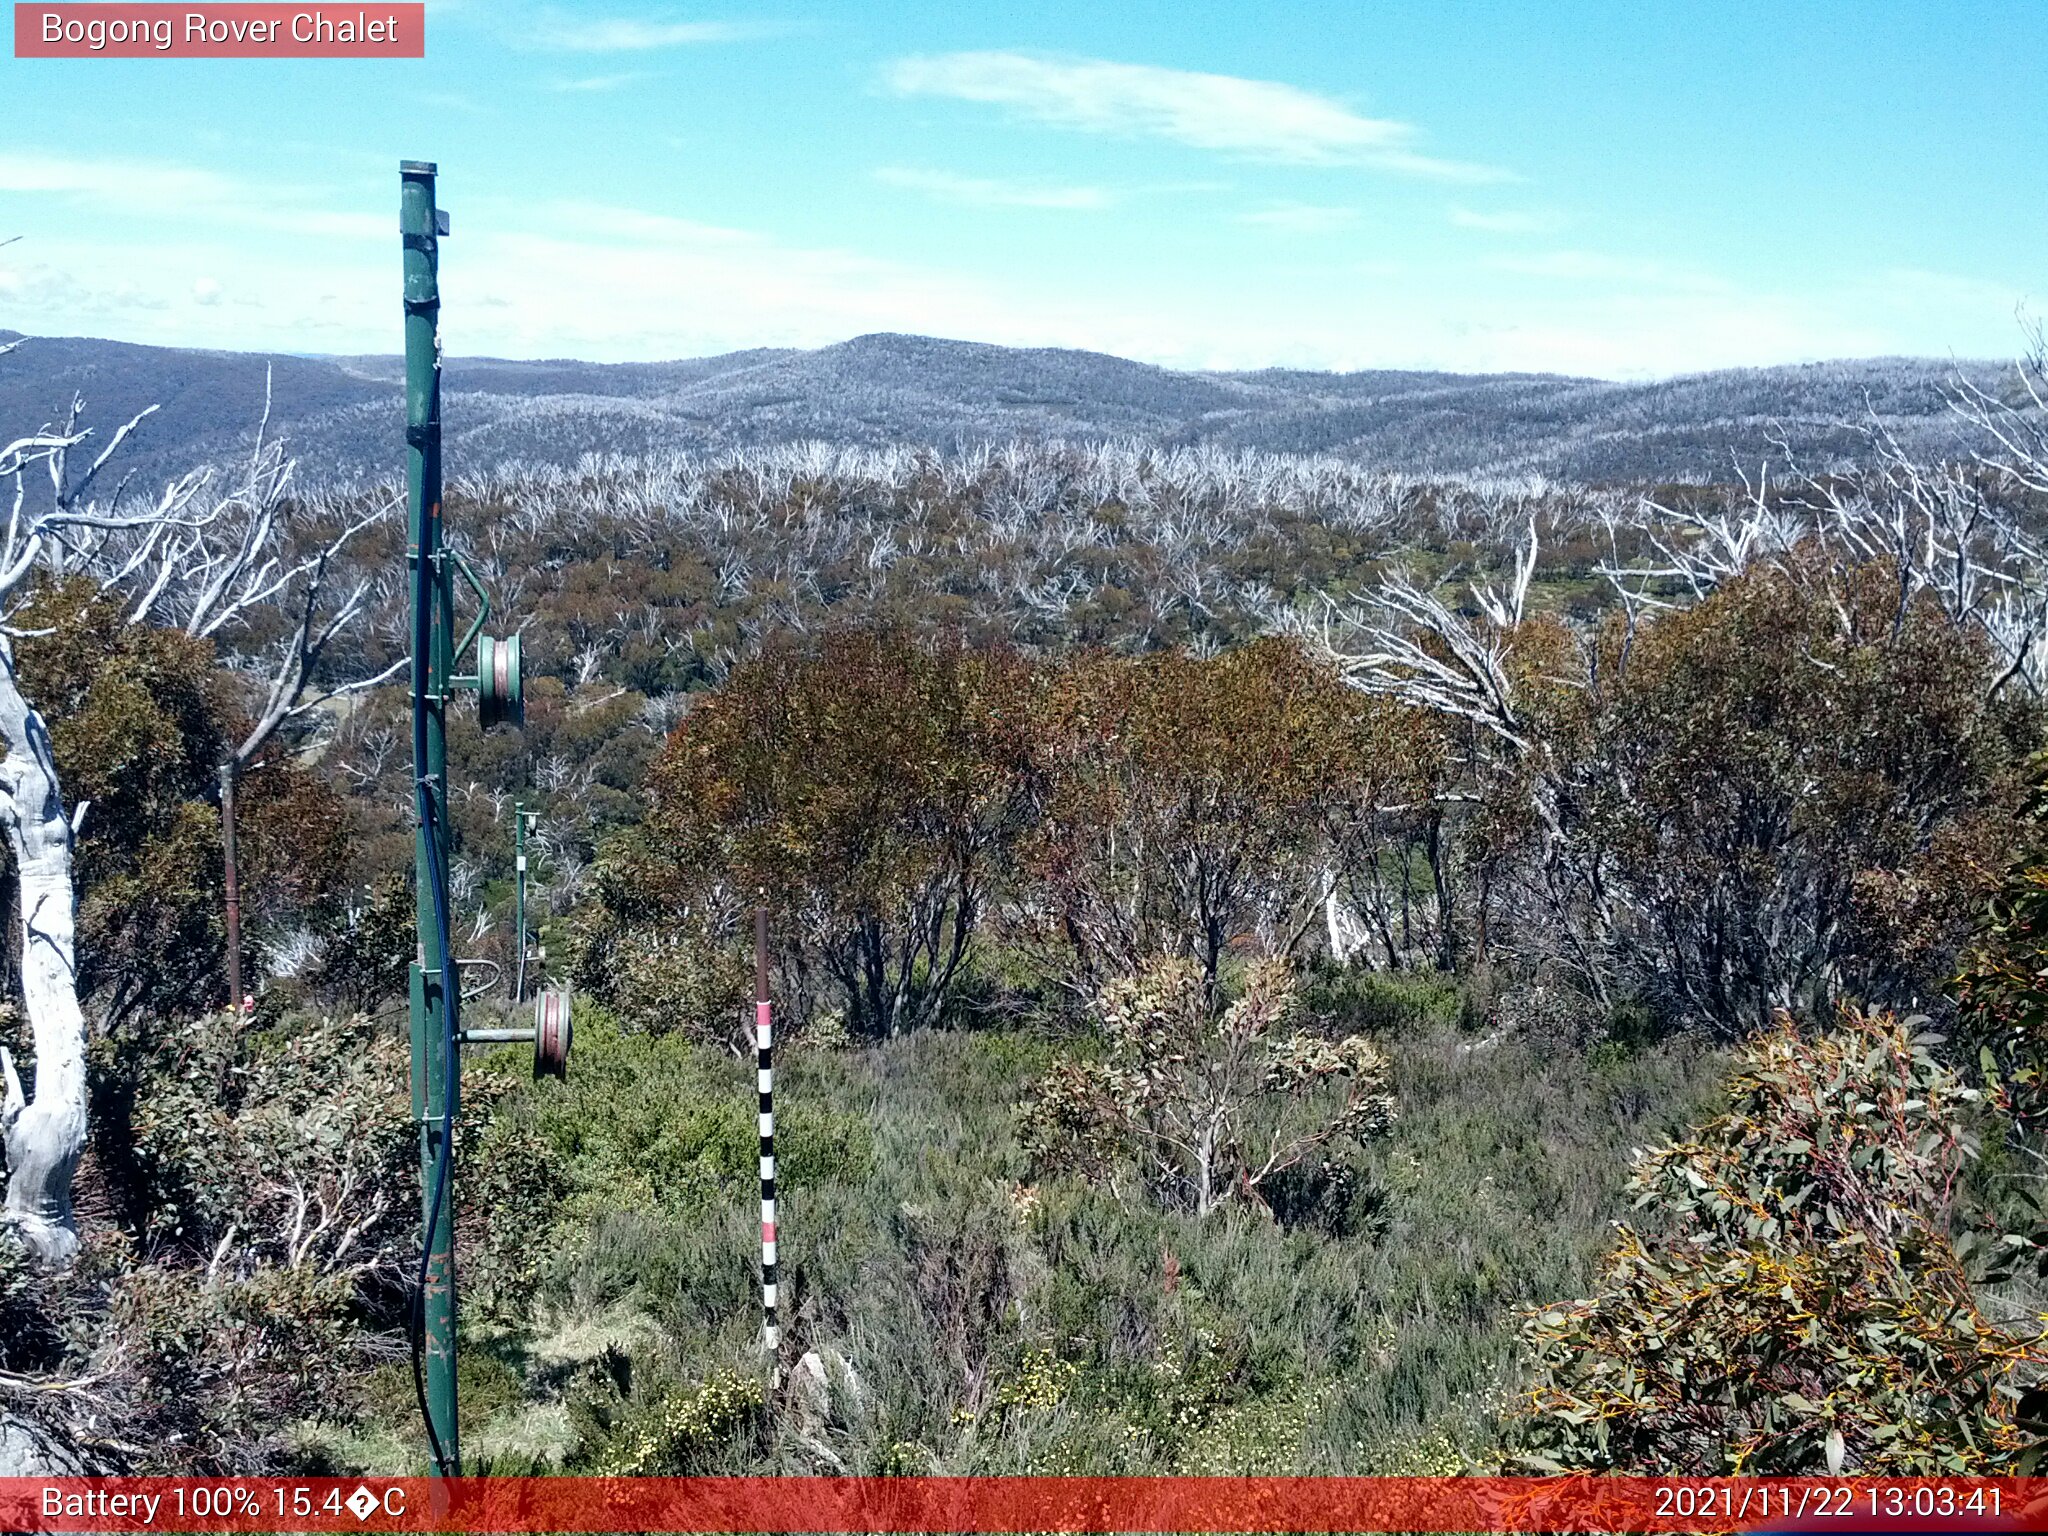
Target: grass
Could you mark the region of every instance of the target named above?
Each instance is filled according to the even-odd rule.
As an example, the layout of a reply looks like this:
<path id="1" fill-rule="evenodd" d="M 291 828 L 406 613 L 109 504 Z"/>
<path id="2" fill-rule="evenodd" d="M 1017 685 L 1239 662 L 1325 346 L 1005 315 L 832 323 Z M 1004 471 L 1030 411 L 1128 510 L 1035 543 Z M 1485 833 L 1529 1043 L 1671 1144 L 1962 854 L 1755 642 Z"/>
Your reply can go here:
<path id="1" fill-rule="evenodd" d="M 498 1101 L 493 1117 L 544 1149 L 563 1195 L 546 1234 L 523 1222 L 480 1241 L 543 1246 L 526 1306 L 469 1341 L 494 1363 L 472 1441 L 521 1464 L 574 1469 L 618 1463 L 626 1439 L 644 1470 L 927 1472 L 1430 1472 L 1484 1463 L 1511 1390 L 1516 1309 L 1582 1293 L 1611 1234 L 1629 1150 L 1702 1118 L 1722 1070 L 1720 1059 L 1679 1041 L 1587 1053 L 1511 1037 L 1485 1044 L 1461 1029 L 1457 990 L 1431 977 L 1348 981 L 1349 1015 L 1373 1027 L 1391 1056 L 1399 1114 L 1391 1137 L 1356 1154 L 1356 1182 L 1324 1220 L 1291 1228 L 1232 1208 L 1205 1221 L 1155 1208 L 1136 1188 L 1097 1188 L 1028 1164 L 1013 1135 L 1017 1108 L 1054 1048 L 1024 1029 L 928 1032 L 862 1048 L 792 1050 L 777 1074 L 785 1363 L 808 1349 L 845 1364 L 825 1402 L 752 1409 L 720 1380 L 762 1381 L 751 1062 L 581 1019 L 571 1083 L 521 1085 Z M 700 1426 L 663 1440 L 648 1424 Z"/>

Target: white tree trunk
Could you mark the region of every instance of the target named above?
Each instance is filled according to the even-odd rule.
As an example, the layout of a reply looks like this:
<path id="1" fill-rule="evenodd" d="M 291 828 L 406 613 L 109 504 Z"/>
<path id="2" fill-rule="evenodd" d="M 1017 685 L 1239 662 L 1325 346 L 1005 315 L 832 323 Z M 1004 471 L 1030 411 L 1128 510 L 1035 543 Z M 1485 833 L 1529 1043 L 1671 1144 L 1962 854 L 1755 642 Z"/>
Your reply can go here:
<path id="1" fill-rule="evenodd" d="M 11 656 L 0 652 L 0 738 L 8 749 L 0 764 L 0 812 L 17 866 L 20 890 L 22 990 L 35 1051 L 35 1094 L 26 1100 L 12 1058 L 0 1047 L 6 1098 L 0 1115 L 9 1172 L 3 1220 L 17 1231 L 29 1252 L 45 1264 L 63 1264 L 76 1252 L 77 1240 L 70 1195 L 73 1174 L 85 1144 L 87 1124 L 86 1030 L 77 995 L 74 950 L 73 828 L 65 814 L 47 727 L 20 693 Z"/>
<path id="2" fill-rule="evenodd" d="M 1346 904 L 1338 893 L 1336 881 L 1331 880 L 1325 900 L 1325 913 L 1328 942 L 1332 957 L 1339 965 L 1348 965 L 1354 956 L 1363 952 L 1370 942 L 1371 934 L 1362 918 Z"/>

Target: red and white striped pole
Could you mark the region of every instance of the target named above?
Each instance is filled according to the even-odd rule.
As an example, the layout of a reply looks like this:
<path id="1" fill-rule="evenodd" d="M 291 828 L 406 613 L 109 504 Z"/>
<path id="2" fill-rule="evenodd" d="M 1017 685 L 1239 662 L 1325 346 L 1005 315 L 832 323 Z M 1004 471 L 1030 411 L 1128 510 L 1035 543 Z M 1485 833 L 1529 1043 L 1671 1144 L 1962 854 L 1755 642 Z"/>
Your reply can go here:
<path id="1" fill-rule="evenodd" d="M 762 1295 L 764 1322 L 764 1347 L 769 1359 L 771 1390 L 779 1387 L 779 1332 L 777 1320 L 777 1236 L 772 1066 L 772 1013 L 769 993 L 768 914 L 765 904 L 756 908 L 755 937 L 755 1025 L 758 1083 L 761 1199 Z"/>

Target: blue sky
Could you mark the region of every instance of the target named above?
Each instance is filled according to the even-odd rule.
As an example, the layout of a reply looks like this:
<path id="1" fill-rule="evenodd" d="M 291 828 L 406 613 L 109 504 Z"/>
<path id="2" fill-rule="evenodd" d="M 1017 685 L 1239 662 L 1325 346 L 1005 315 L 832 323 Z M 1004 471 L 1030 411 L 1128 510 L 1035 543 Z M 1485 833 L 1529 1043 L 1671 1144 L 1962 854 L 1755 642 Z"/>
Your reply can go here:
<path id="1" fill-rule="evenodd" d="M 1620 378 L 1864 354 L 2003 357 L 2022 344 L 2015 308 L 2048 309 L 2048 4 L 1870 0 L 1832 5 L 1349 0 L 1340 4 L 798 4 L 709 8 L 440 0 L 423 61 L 0 61 L 0 240 L 0 327 L 189 345 L 322 352 L 393 351 L 399 344 L 396 162 L 435 158 L 455 227 L 442 259 L 451 352 L 648 360 L 900 329 L 1012 344 L 1092 347 L 1180 367 L 1543 369 Z"/>

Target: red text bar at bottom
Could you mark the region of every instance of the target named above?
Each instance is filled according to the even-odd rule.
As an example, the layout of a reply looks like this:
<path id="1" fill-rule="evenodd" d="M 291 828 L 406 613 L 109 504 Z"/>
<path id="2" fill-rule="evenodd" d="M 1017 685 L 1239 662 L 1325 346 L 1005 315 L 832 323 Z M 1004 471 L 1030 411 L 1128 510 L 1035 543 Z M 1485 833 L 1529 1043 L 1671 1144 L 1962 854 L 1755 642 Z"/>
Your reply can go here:
<path id="1" fill-rule="evenodd" d="M 2048 1530 L 2048 1479 L 1656 1478 L 1602 1476 L 1541 1478 L 1044 1478 L 1040 1477 L 762 1478 L 418 1478 L 0 1479 L 0 1532 L 702 1532 L 1654 1532 L 1797 1529 L 1828 1532 Z"/>

